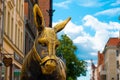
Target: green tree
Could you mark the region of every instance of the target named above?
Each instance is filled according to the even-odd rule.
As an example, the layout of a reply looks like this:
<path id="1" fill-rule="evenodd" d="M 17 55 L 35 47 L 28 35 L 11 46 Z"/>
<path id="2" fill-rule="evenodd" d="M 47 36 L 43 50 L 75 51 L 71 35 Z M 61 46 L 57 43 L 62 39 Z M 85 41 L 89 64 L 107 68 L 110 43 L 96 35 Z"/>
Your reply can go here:
<path id="1" fill-rule="evenodd" d="M 64 57 L 67 69 L 67 80 L 77 80 L 77 76 L 78 77 L 82 75 L 85 76 L 86 74 L 87 69 L 86 66 L 87 68 L 87 63 L 85 61 L 81 60 L 79 60 L 75 54 L 75 52 L 77 49 L 77 48 L 73 43 L 71 39 L 66 35 L 62 35 L 60 41 L 59 39 L 60 43 L 60 44 L 58 48 L 57 49 L 57 55 L 60 57 Z"/>

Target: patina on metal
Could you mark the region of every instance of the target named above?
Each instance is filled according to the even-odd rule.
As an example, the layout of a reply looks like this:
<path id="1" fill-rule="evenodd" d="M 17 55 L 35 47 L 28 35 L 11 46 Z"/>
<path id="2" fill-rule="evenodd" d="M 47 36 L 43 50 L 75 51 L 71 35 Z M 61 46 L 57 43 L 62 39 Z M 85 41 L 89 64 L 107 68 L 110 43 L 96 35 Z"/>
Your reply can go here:
<path id="1" fill-rule="evenodd" d="M 69 18 L 60 23 L 57 24 L 54 28 L 46 27 L 45 28 L 44 18 L 41 11 L 40 10 L 40 9 L 37 4 L 35 4 L 33 10 L 34 15 L 34 19 L 38 32 L 37 31 L 37 36 L 35 40 L 34 45 L 32 49 L 30 51 L 26 56 L 24 60 L 21 72 L 21 80 L 66 80 L 66 67 L 64 63 L 60 58 L 56 56 L 56 49 L 60 43 L 58 39 L 57 38 L 56 33 L 62 30 L 70 20 L 72 18 Z"/>

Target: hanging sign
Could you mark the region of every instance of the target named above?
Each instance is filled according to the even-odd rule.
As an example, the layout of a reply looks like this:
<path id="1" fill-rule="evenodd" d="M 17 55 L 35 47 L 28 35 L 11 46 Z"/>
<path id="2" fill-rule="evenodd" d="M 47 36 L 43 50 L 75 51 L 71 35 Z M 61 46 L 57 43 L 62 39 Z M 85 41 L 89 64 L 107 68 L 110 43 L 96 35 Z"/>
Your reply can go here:
<path id="1" fill-rule="evenodd" d="M 12 58 L 10 58 L 4 57 L 3 60 L 4 65 L 7 67 L 11 65 L 12 65 Z"/>

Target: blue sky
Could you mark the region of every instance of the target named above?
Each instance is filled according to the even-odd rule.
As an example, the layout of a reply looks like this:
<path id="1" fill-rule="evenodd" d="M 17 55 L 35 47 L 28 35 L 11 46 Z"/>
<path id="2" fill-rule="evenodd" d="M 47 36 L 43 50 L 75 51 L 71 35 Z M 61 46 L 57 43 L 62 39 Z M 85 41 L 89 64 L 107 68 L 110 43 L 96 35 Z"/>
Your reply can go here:
<path id="1" fill-rule="evenodd" d="M 118 18 L 120 15 L 120 0 L 53 0 L 53 8 L 55 11 L 53 15 L 53 25 L 54 25 L 64 20 L 68 17 L 69 17 L 73 18 L 71 20 L 64 29 L 64 30 L 59 33 L 58 34 L 59 37 L 62 34 L 66 34 L 72 39 L 74 43 L 78 48 L 77 52 L 76 50 L 76 56 L 77 54 L 78 58 L 84 60 L 88 62 L 88 69 L 87 76 L 85 77 L 79 77 L 78 80 L 89 80 L 90 76 L 90 59 L 93 59 L 93 61 L 96 65 L 97 61 L 97 53 L 98 51 L 102 52 L 106 43 L 110 37 L 117 37 L 119 36 L 120 26 L 120 20 L 118 20 Z"/>

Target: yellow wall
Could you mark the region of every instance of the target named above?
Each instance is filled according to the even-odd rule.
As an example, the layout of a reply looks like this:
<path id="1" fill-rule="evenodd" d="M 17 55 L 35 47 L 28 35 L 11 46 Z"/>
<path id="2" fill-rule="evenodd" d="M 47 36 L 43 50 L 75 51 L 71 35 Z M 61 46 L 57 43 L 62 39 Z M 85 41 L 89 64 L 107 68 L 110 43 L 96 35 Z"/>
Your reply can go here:
<path id="1" fill-rule="evenodd" d="M 23 55 L 24 49 L 24 44 L 23 46 L 24 42 L 24 0 L 3 0 L 5 1 L 4 16 L 4 32 L 3 47 L 3 51 L 1 51 L 5 54 L 14 54 L 12 55 L 4 55 L 7 57 L 11 57 L 13 60 L 12 64 L 13 64 L 19 68 L 17 69 L 21 69 L 22 65 L 23 64 L 19 63 L 16 59 L 15 61 L 14 53 L 15 53 L 20 56 L 16 56 L 19 57 L 24 58 L 24 53 Z M 10 73 L 9 75 L 10 68 L 8 68 L 10 67 L 6 68 L 6 72 L 5 75 L 6 73 L 5 77 L 7 77 L 4 79 L 9 80 L 9 77 Z M 14 70 L 13 71 L 14 73 Z"/>

